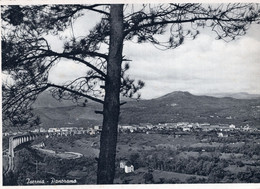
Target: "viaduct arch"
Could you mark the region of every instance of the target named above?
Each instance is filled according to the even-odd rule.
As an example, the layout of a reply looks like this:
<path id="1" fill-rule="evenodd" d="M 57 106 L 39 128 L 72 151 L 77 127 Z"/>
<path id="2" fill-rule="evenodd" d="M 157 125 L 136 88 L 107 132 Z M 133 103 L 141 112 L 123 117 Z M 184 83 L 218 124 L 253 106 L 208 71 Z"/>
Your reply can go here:
<path id="1" fill-rule="evenodd" d="M 9 166 L 8 167 L 8 171 L 6 172 L 13 171 L 14 171 L 14 155 L 15 155 L 14 151 L 16 147 L 24 143 L 29 141 L 33 141 L 36 138 L 40 136 L 44 136 L 48 134 L 46 133 L 38 133 L 36 134 L 28 134 L 24 135 L 12 136 L 9 138 L 9 153 L 8 158 L 9 158 L 8 162 Z"/>

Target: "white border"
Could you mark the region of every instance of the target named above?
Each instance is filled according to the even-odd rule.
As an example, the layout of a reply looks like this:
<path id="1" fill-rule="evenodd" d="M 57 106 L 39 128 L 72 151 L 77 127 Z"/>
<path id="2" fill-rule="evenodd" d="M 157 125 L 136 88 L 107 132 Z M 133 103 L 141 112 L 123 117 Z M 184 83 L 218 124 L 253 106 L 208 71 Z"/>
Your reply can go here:
<path id="1" fill-rule="evenodd" d="M 171 189 L 169 188 L 180 189 L 191 189 L 189 188 L 196 189 L 260 189 L 260 183 L 256 184 L 241 184 L 237 183 L 223 184 L 138 184 L 130 185 L 132 184 L 124 185 L 120 185 L 116 184 L 112 185 L 55 185 L 39 186 L 41 185 L 35 186 L 3 186 L 2 180 L 2 152 L 0 158 L 1 156 L 0 164 L 1 168 L 0 173 L 1 177 L 0 179 L 1 183 L 0 188 L 30 189 L 34 188 L 45 189 L 49 188 L 62 189 L 69 189 L 71 188 L 80 189 L 84 188 L 93 189 L 101 188 L 99 189 L 112 189 L 116 188 L 117 189 L 121 188 L 128 189 L 133 189 L 131 188 L 138 189 L 148 188 L 155 189 L 164 188 Z M 167 3 L 171 2 L 184 3 L 231 3 L 239 2 L 242 3 L 260 3 L 260 0 L 239 0 L 241 1 L 233 0 L 217 0 L 219 1 L 213 0 L 182 0 L 184 1 L 178 0 L 171 0 L 173 1 L 165 0 L 144 0 L 140 1 L 136 0 L 96 0 L 94 1 L 88 0 L 32 0 L 0 0 L 0 5 L 13 5 L 22 4 L 26 5 L 49 4 L 94 4 L 92 3 L 108 4 L 125 3 L 123 4 L 133 3 L 137 4 L 148 3 Z M 0 137 L 1 143 L 0 150 L 2 151 L 2 129 L 0 130 L 1 135 Z M 2 126 L 2 111 L 0 115 L 0 122 Z M 1 97 L 0 101 L 2 101 L 2 92 L 0 88 L 0 97 Z M 0 55 L 0 62 L 1 60 L 1 53 Z M 0 50 L 1 52 L 1 45 Z"/>

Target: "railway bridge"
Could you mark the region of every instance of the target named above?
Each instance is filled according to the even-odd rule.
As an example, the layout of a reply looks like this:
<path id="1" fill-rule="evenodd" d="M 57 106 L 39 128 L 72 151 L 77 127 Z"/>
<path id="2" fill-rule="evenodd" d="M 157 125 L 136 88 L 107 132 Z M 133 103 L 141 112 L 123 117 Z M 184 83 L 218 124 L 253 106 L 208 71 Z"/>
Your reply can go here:
<path id="1" fill-rule="evenodd" d="M 40 136 L 46 136 L 49 134 L 47 133 L 39 133 L 35 134 L 33 133 L 29 133 L 24 135 L 11 136 L 9 139 L 9 147 L 8 162 L 9 166 L 8 167 L 8 171 L 6 172 L 13 171 L 14 171 L 14 157 L 15 153 L 14 151 L 16 147 L 26 142 L 36 140 L 34 139 Z"/>

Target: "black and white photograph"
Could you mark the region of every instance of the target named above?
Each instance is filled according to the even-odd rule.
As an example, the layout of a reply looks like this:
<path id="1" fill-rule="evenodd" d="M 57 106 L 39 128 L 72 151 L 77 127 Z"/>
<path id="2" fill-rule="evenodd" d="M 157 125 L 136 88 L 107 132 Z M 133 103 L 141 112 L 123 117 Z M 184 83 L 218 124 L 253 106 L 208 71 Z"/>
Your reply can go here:
<path id="1" fill-rule="evenodd" d="M 42 186 L 73 185 L 87 188 L 92 185 L 149 186 L 167 187 L 182 186 L 195 186 L 213 184 L 217 186 L 224 184 L 260 188 L 260 3 L 193 3 L 167 2 L 111 4 L 90 2 L 63 4 L 57 1 L 52 3 L 23 4 L 10 1 L 1 5 L 1 33 L 2 131 L 2 186 Z"/>

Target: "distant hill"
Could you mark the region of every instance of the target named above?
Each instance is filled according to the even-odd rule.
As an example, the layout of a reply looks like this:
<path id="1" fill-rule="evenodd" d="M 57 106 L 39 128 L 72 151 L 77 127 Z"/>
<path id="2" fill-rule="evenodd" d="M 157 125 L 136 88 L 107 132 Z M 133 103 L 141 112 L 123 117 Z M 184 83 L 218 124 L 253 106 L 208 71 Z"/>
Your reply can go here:
<path id="1" fill-rule="evenodd" d="M 34 101 L 33 107 L 36 108 L 53 108 L 62 107 L 75 106 L 75 102 L 74 104 L 71 100 L 62 100 L 60 101 L 54 98 L 53 97 L 50 92 L 46 91 L 45 91 L 40 94 L 35 102 Z M 121 101 L 127 102 L 131 101 L 135 101 L 136 100 L 124 97 L 121 97 Z M 83 103 L 85 99 L 83 99 L 79 101 L 79 105 L 83 105 Z M 88 100 L 88 104 L 92 104 L 92 106 L 94 102 L 90 100 Z"/>
<path id="2" fill-rule="evenodd" d="M 38 97 L 36 101 L 34 102 L 33 107 L 36 108 L 48 108 L 46 107 L 51 108 L 63 107 L 70 106 L 74 106 L 75 104 L 71 101 L 67 100 L 59 101 L 53 98 L 50 92 L 46 91 L 45 91 L 41 93 Z"/>
<path id="3" fill-rule="evenodd" d="M 128 124 L 151 123 L 153 124 L 169 122 L 179 122 L 183 121 L 204 123 L 207 122 L 213 124 L 224 123 L 242 125 L 248 124 L 260 127 L 260 99 L 237 99 L 229 97 L 220 98 L 209 96 L 202 96 L 194 95 L 188 92 L 177 91 L 170 93 L 158 98 L 149 100 L 139 100 L 139 101 L 123 99 L 128 102 L 121 107 L 120 120 L 120 124 Z M 102 123 L 102 115 L 93 113 L 96 110 L 102 110 L 102 105 L 94 102 L 89 101 L 86 105 L 86 107 L 82 107 L 73 105 L 72 102 L 66 101 L 60 102 L 54 99 L 48 94 L 42 94 L 36 102 L 34 106 L 36 115 L 37 113 L 40 117 L 44 127 L 62 126 L 66 126 L 70 125 L 86 127 Z"/>
<path id="4" fill-rule="evenodd" d="M 121 118 L 121 122 L 126 123 L 132 124 L 140 122 L 144 123 L 147 122 L 153 123 L 176 122 L 182 121 L 195 122 L 207 122 L 212 124 L 223 123 L 228 123 L 245 124 L 249 123 L 255 125 L 260 125 L 260 99 L 235 99 L 230 97 L 220 98 L 213 97 L 209 96 L 197 96 L 193 95 L 188 92 L 182 92 L 180 91 L 167 94 L 161 97 L 155 99 L 139 101 L 139 102 L 128 103 L 120 110 L 122 111 Z"/>
<path id="5" fill-rule="evenodd" d="M 250 94 L 245 92 L 242 92 L 238 93 L 211 93 L 206 95 L 220 98 L 227 97 L 231 97 L 237 99 L 255 99 L 260 98 L 260 94 Z"/>

